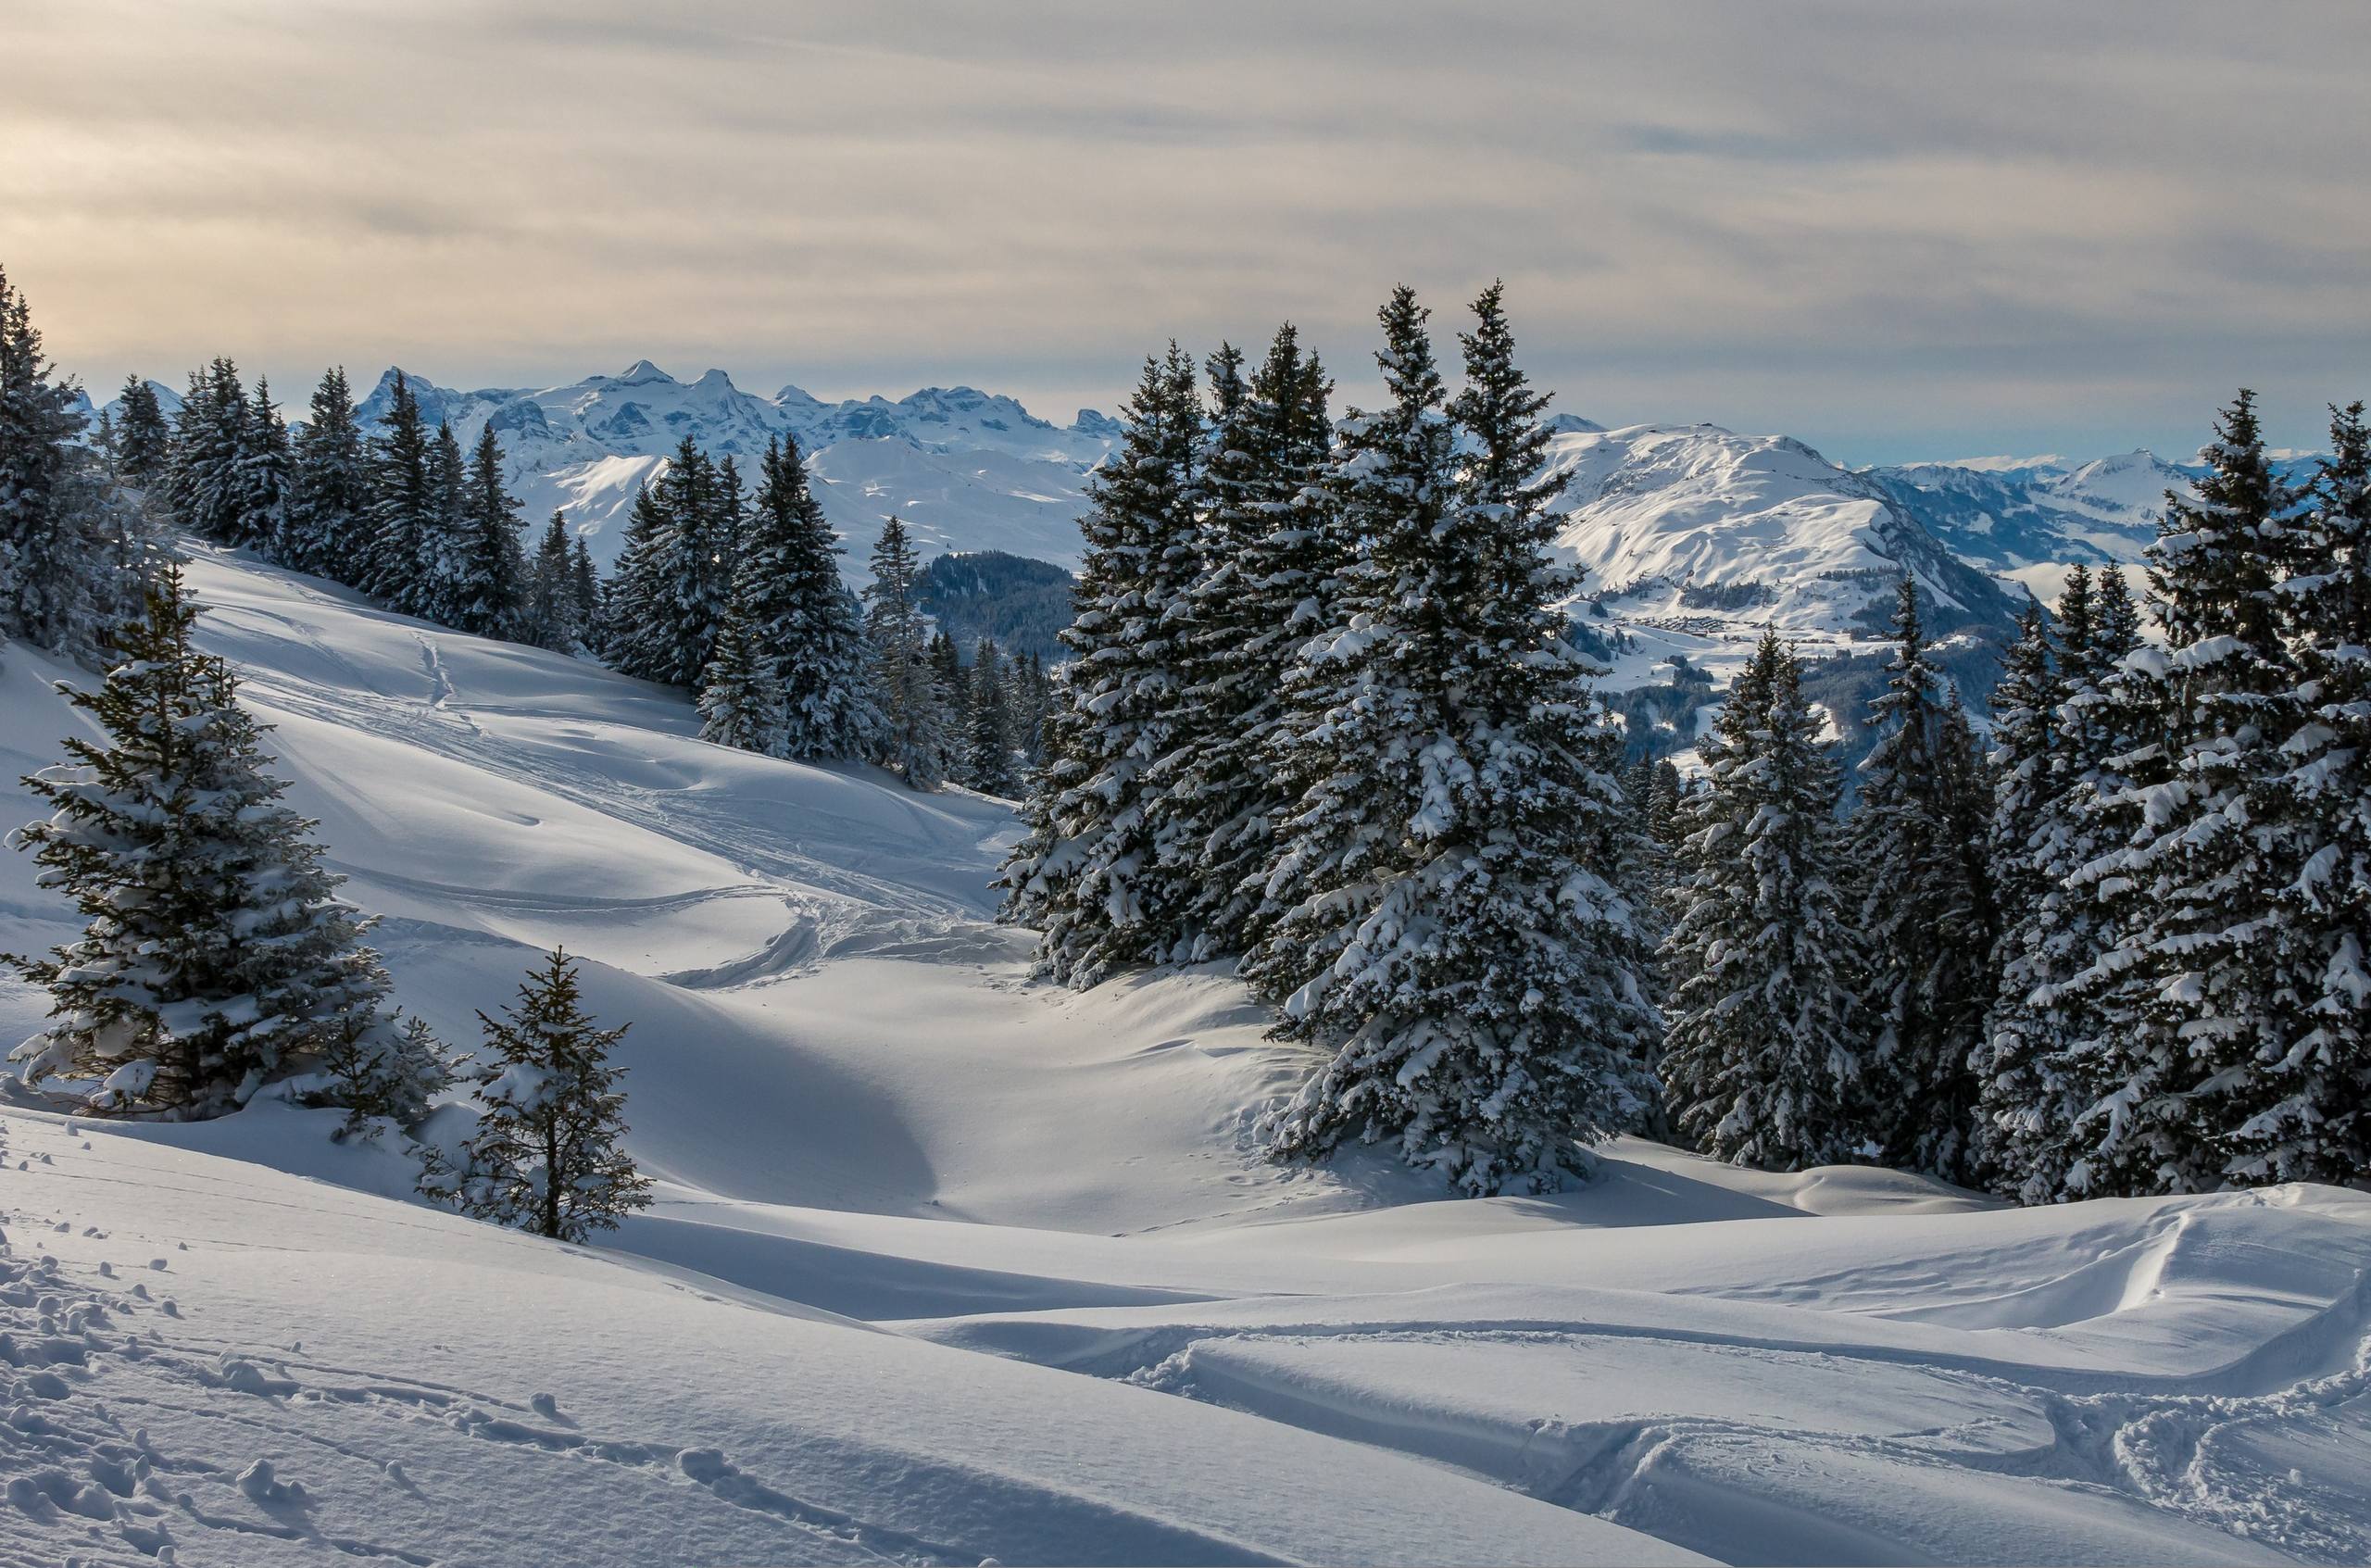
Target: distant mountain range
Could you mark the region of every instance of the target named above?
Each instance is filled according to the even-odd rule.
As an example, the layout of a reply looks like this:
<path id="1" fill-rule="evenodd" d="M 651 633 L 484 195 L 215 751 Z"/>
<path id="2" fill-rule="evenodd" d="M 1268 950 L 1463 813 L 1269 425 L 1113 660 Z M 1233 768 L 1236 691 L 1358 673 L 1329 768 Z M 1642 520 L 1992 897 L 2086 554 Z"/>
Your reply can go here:
<path id="1" fill-rule="evenodd" d="M 1899 577 L 1908 571 L 1926 591 L 1932 629 L 1965 642 L 1971 673 L 1989 659 L 2032 585 L 2047 595 L 2053 572 L 2073 562 L 2134 562 L 2153 534 L 2165 491 L 2187 489 L 2193 471 L 2142 450 L 2078 463 L 2051 457 L 1845 469 L 1791 437 L 1741 435 L 1709 424 L 1606 427 L 1571 413 L 1554 417 L 1550 468 L 1567 476 L 1558 543 L 1585 568 L 1583 627 L 1614 664 L 1613 684 L 1643 687 L 1671 681 L 1675 658 L 1690 667 L 1686 682 L 1725 675 L 1766 625 L 1815 648 L 1850 654 L 1881 634 Z M 489 423 L 499 436 L 530 522 L 562 508 L 605 563 L 614 556 L 636 487 L 657 476 L 685 436 L 709 452 L 741 457 L 746 473 L 772 436 L 796 436 L 826 513 L 846 538 L 854 576 L 884 513 L 900 515 L 925 557 L 991 552 L 1074 570 L 1088 478 L 1118 445 L 1119 422 L 1091 408 L 1061 426 L 1035 417 L 1012 398 L 965 387 L 923 389 L 905 397 L 822 401 L 793 384 L 770 396 L 741 390 L 722 370 L 683 383 L 648 361 L 558 387 L 459 390 L 408 377 L 429 419 L 449 420 L 465 443 Z M 387 410 L 394 370 L 383 373 L 359 408 L 367 426 Z M 169 411 L 180 398 L 156 383 Z"/>

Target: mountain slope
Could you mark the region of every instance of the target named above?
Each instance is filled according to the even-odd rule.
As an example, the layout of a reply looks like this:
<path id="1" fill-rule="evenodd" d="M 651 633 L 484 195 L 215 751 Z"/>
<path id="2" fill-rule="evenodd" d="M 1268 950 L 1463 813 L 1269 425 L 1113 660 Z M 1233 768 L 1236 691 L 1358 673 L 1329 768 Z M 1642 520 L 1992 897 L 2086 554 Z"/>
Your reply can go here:
<path id="1" fill-rule="evenodd" d="M 2371 1549 L 2359 1476 L 2371 1460 L 2371 1198 L 2321 1188 L 2010 1211 L 1913 1176 L 1843 1168 L 1770 1177 L 1625 1139 L 1590 1186 L 1549 1199 L 1462 1202 L 1362 1150 L 1317 1171 L 1266 1164 L 1248 1123 L 1309 1066 L 1219 970 L 1133 976 L 1080 996 L 1027 982 L 1025 935 L 988 925 L 985 880 L 1016 825 L 1005 806 L 959 792 L 920 797 L 872 769 L 804 767 L 706 746 L 681 696 L 550 654 L 460 637 L 231 554 L 196 554 L 201 640 L 232 659 L 352 896 L 373 910 L 402 1001 L 458 1042 L 551 942 L 584 953 L 587 1004 L 625 1036 L 628 1139 L 659 1201 L 600 1248 L 559 1248 L 400 1202 L 408 1174 L 391 1150 L 330 1143 L 333 1114 L 268 1102 L 208 1124 L 125 1127 L 7 1107 L 0 1277 L 0 1562 L 147 1562 L 169 1542 L 184 1566 L 347 1560 L 547 1564 L 670 1562 L 1442 1562 L 1731 1561 L 2354 1562 Z M 0 781 L 48 761 L 76 716 L 44 684 L 73 673 L 17 647 L 0 651 Z M 0 948 L 56 941 L 69 911 L 0 857 Z M 0 982 L 4 1037 L 33 1026 L 42 998 Z M 0 782 L 0 820 L 35 808 Z"/>

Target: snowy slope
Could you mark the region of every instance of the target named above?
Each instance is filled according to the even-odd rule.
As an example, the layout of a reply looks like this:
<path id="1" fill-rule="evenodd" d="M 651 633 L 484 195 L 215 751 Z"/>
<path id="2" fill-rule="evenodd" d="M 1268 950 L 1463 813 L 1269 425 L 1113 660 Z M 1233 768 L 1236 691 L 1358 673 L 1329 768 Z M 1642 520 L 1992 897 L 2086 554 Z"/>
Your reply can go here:
<path id="1" fill-rule="evenodd" d="M 181 1564 L 395 1560 L 493 1564 L 746 1562 L 2351 1562 L 2369 1554 L 2371 1198 L 2323 1189 L 2011 1211 L 1913 1177 L 1852 1169 L 1764 1176 L 1625 1141 L 1590 1188 L 1549 1200 L 1442 1201 L 1416 1177 L 1357 1155 L 1322 1172 L 1270 1168 L 1248 1142 L 1248 1118 L 1305 1067 L 1220 972 L 1135 976 L 1079 997 L 1026 983 L 1024 937 L 986 925 L 985 880 L 1014 827 L 1001 805 L 959 793 L 917 797 L 871 770 L 804 768 L 705 746 L 680 696 L 537 651 L 472 641 L 231 556 L 197 558 L 203 639 L 235 660 L 354 897 L 371 908 L 404 1002 L 458 1041 L 550 942 L 585 953 L 588 1004 L 622 1022 L 631 1141 L 661 1201 L 600 1248 L 557 1248 L 410 1205 L 394 1156 L 329 1144 L 330 1115 L 270 1104 L 191 1128 L 96 1125 L 31 1109 L 0 1110 L 0 1562 L 136 1562 L 169 1539 Z M 0 653 L 0 777 L 44 762 L 73 717 L 42 685 L 56 667 L 16 648 Z M 15 856 L 0 861 L 0 947 L 55 940 L 66 913 Z M 31 1028 L 40 999 L 0 985 L 0 1035 Z"/>

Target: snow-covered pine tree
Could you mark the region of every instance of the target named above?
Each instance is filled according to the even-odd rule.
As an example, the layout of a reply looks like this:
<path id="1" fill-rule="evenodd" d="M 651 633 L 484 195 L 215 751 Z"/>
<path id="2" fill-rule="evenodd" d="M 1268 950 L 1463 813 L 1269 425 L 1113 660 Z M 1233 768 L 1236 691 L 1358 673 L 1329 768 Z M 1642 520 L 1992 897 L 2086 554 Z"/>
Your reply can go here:
<path id="1" fill-rule="evenodd" d="M 1262 896 L 1276 819 L 1286 805 L 1273 776 L 1269 740 L 1283 710 L 1283 683 L 1295 647 L 1323 623 L 1323 595 L 1338 564 L 1323 527 L 1318 486 L 1329 450 L 1328 383 L 1315 359 L 1303 359 L 1293 326 L 1280 327 L 1260 369 L 1246 384 L 1239 354 L 1226 346 L 1208 363 L 1211 412 L 1198 503 L 1202 514 L 1201 571 L 1190 586 L 1178 644 L 1181 731 L 1156 771 L 1160 813 L 1159 854 L 1187 897 L 1178 957 L 1196 961 L 1244 950 L 1259 938 L 1274 911 Z"/>
<path id="2" fill-rule="evenodd" d="M 1038 771 L 1024 810 L 1029 831 L 1006 861 L 1000 883 L 1008 891 L 1001 918 L 1040 929 L 1039 967 L 1057 981 L 1085 989 L 1125 967 L 1166 960 L 1176 948 L 1188 884 L 1156 864 L 1147 770 L 1168 752 L 1180 696 L 1175 639 L 1195 568 L 1197 473 L 1203 423 L 1193 361 L 1173 343 L 1164 358 L 1148 358 L 1126 409 L 1122 448 L 1090 481 L 1091 508 L 1080 522 L 1088 547 L 1073 594 L 1076 615 L 1060 638 L 1077 658 L 1060 703 L 1048 717 L 1048 765 Z"/>
<path id="3" fill-rule="evenodd" d="M 916 789 L 932 789 L 947 779 L 953 759 L 953 740 L 930 656 L 925 617 L 914 595 L 919 559 L 900 519 L 887 515 L 870 558 L 871 581 L 863 594 L 867 606 L 866 638 L 870 653 L 872 688 L 884 720 L 876 752 L 880 760 Z"/>
<path id="4" fill-rule="evenodd" d="M 1515 367 L 1497 286 L 1476 300 L 1477 329 L 1463 337 L 1468 384 L 1448 413 L 1419 305 L 1404 286 L 1382 310 L 1386 408 L 1349 418 L 1330 483 L 1346 522 L 1368 542 L 1335 596 L 1339 627 L 1306 644 L 1293 685 L 1318 721 L 1280 733 L 1281 776 L 1301 792 L 1283 832 L 1274 884 L 1294 901 L 1244 969 L 1257 989 L 1284 1008 L 1278 1033 L 1331 1053 L 1297 1097 L 1265 1123 L 1277 1158 L 1323 1158 L 1346 1139 L 1390 1140 L 1403 1158 L 1473 1194 L 1554 1189 L 1582 1160 L 1575 1148 L 1637 1122 L 1654 1091 L 1648 1066 L 1661 1025 L 1647 994 L 1637 922 L 1605 863 L 1611 818 L 1622 812 L 1616 734 L 1587 686 L 1593 669 L 1564 640 L 1560 601 L 1574 584 L 1548 557 L 1555 482 L 1536 479 L 1548 433 L 1537 418 L 1544 401 Z"/>
<path id="5" fill-rule="evenodd" d="M 91 1109 L 185 1119 L 214 1115 L 244 1104 L 269 1077 L 380 1025 L 386 979 L 352 909 L 332 897 L 340 879 L 323 870 L 309 822 L 284 806 L 258 741 L 267 729 L 239 708 L 229 667 L 193 647 L 189 630 L 198 613 L 173 567 L 149 591 L 146 617 L 116 633 L 120 658 L 97 692 L 68 692 L 104 733 L 104 742 L 69 737 L 67 760 L 27 780 L 56 813 L 14 835 L 40 864 L 38 882 L 72 898 L 89 923 L 83 935 L 46 958 L 8 960 L 29 980 L 51 992 L 49 1024 L 12 1053 L 28 1083 L 56 1075 L 99 1080 Z"/>
<path id="6" fill-rule="evenodd" d="M 580 1244 L 649 1203 L 649 1180 L 638 1172 L 624 1148 L 622 1072 L 608 1058 L 628 1026 L 601 1030 L 583 1010 L 575 961 L 556 947 L 542 967 L 530 971 L 517 1003 L 499 1020 L 480 1013 L 494 1074 L 478 1087 L 483 1113 L 458 1172 L 432 1171 L 422 1190 L 452 1198 L 464 1213 Z"/>
<path id="7" fill-rule="evenodd" d="M 714 462 L 686 436 L 654 489 L 671 520 L 670 549 L 660 564 L 659 593 L 652 608 L 661 620 L 660 633 L 668 642 L 675 673 L 670 684 L 695 686 L 710 658 L 733 597 L 734 564 L 721 555 L 726 524 L 721 513 Z"/>
<path id="8" fill-rule="evenodd" d="M 471 634 L 514 641 L 530 640 L 533 631 L 527 615 L 529 589 L 527 568 L 520 538 L 519 503 L 507 491 L 502 473 L 502 451 L 491 422 L 481 429 L 463 485 L 452 625 Z"/>
<path id="9" fill-rule="evenodd" d="M 470 466 L 450 421 L 441 420 L 428 447 L 428 503 L 421 537 L 420 567 L 415 600 L 407 611 L 443 625 L 459 627 L 473 597 L 470 577 L 472 537 Z"/>
<path id="10" fill-rule="evenodd" d="M 776 754 L 784 722 L 782 692 L 772 673 L 757 652 L 738 608 L 729 608 L 698 687 L 697 709 L 702 718 L 701 739 L 762 754 Z"/>
<path id="11" fill-rule="evenodd" d="M 2277 571 L 2288 546 L 2284 520 L 2292 499 L 2272 470 L 2248 391 L 2224 412 L 2193 498 L 2171 493 L 2150 558 L 2152 606 L 2169 646 L 2135 649 L 2107 684 L 2107 700 L 2132 748 L 2110 762 L 2130 780 L 2119 797 L 2103 803 L 2130 824 L 2123 842 L 2077 870 L 2071 880 L 2111 911 L 2115 943 L 2069 985 L 2100 1022 L 2087 1065 L 2092 1097 L 2080 1120 L 2067 1188 L 2084 1196 L 2214 1190 L 2235 1180 L 2272 1179 L 2279 1135 L 2264 1140 L 2297 1080 L 2299 1045 L 2312 1034 L 2310 956 L 2279 896 L 2303 873 L 2303 836 L 2286 798 L 2281 745 L 2296 732 L 2297 668 L 2281 638 Z"/>
<path id="12" fill-rule="evenodd" d="M 358 585 L 366 576 L 373 496 L 370 456 L 356 417 L 351 389 L 341 367 L 326 371 L 310 400 L 308 420 L 294 436 L 293 484 L 284 528 L 275 552 L 279 559 L 296 569 Z"/>
<path id="13" fill-rule="evenodd" d="M 77 440 L 82 427 L 72 384 L 56 378 L 25 300 L 0 270 L 0 642 L 14 637 L 85 662 L 96 662 L 111 627 L 132 611 L 148 569 L 146 525 L 136 508 L 113 491 Z"/>
<path id="14" fill-rule="evenodd" d="M 863 755 L 872 749 L 882 722 L 869 686 L 862 612 L 839 574 L 837 540 L 811 492 L 796 440 L 771 441 L 762 460 L 755 506 L 747 526 L 734 593 L 755 658 L 765 666 L 783 695 L 785 722 L 775 746 L 784 757 L 839 758 Z"/>
<path id="15" fill-rule="evenodd" d="M 579 616 L 575 575 L 574 543 L 562 511 L 555 509 L 541 538 L 528 572 L 528 599 L 524 614 L 530 640 L 542 646 L 566 652 L 574 650 L 583 640 L 583 629 Z"/>
<path id="16" fill-rule="evenodd" d="M 243 535 L 246 494 L 241 469 L 247 444 L 245 430 L 250 407 L 233 362 L 218 357 L 205 370 L 192 372 L 182 406 L 178 413 L 168 488 L 174 518 L 181 527 L 210 542 L 235 546 L 255 542 Z"/>
<path id="17" fill-rule="evenodd" d="M 277 547 L 286 533 L 294 489 L 293 462 L 289 432 L 270 395 L 268 378 L 258 376 L 241 425 L 237 476 L 240 498 L 237 529 L 238 542 L 257 547 L 278 559 Z"/>
<path id="18" fill-rule="evenodd" d="M 963 784 L 985 794 L 1010 798 L 1019 792 L 1019 784 L 1002 660 L 994 640 L 983 638 L 976 646 L 971 671 L 972 688 L 968 732 L 965 737 Z"/>
<path id="19" fill-rule="evenodd" d="M 2289 944 L 2308 1028 L 2278 1061 L 2265 1064 L 2262 1106 L 2234 1135 L 2234 1173 L 2248 1181 L 2302 1179 L 2361 1185 L 2371 1173 L 2371 438 L 2360 401 L 2331 411 L 2330 452 L 2319 461 L 2307 510 L 2288 524 L 2291 572 L 2281 587 L 2287 639 L 2302 680 L 2288 696 L 2295 728 L 2280 748 L 2282 815 L 2298 832 L 2296 881 L 2274 891 L 2293 935 Z"/>
<path id="20" fill-rule="evenodd" d="M 1673 984 L 1661 1071 L 1672 1121 L 1707 1154 L 1740 1165 L 1791 1172 L 1854 1158 L 1866 1140 L 1860 1084 L 1860 1036 L 1855 1017 L 1856 943 L 1838 886 L 1838 765 L 1820 737 L 1825 721 L 1802 697 L 1798 661 L 1774 633 L 1766 631 L 1752 661 L 1733 684 L 1703 751 L 1706 783 L 1687 802 L 1673 899 L 1677 917 L 1663 955 Z"/>
<path id="21" fill-rule="evenodd" d="M 2003 925 L 1994 958 L 1996 990 L 1982 1040 L 1970 1062 L 1978 1085 L 1971 1137 L 1972 1169 L 1996 1189 L 2018 1196 L 2040 1174 L 2032 1199 L 2039 1202 L 2056 1188 L 2057 1172 L 2048 1147 L 2065 1135 L 2063 1098 L 2045 1078 L 2047 1055 L 2064 1045 L 2051 1010 L 2035 1003 L 2035 989 L 2051 982 L 2062 951 L 2066 912 L 2059 882 L 2064 806 L 2075 761 L 2058 715 L 2068 695 L 2068 667 L 2079 670 L 2089 652 L 2091 621 L 2089 571 L 2079 564 L 2071 571 L 2060 605 L 2059 623 L 2066 643 L 2056 646 L 2038 605 L 2029 605 L 1992 696 L 1994 799 L 1987 847 Z"/>
<path id="22" fill-rule="evenodd" d="M 422 613 L 428 600 L 428 565 L 433 542 L 438 535 L 437 495 L 432 474 L 433 439 L 406 375 L 396 370 L 389 390 L 389 407 L 371 445 L 371 495 L 368 551 L 357 586 L 404 613 Z"/>
<path id="23" fill-rule="evenodd" d="M 159 488 L 169 473 L 171 433 L 154 387 L 140 377 L 128 375 L 119 399 L 121 410 L 116 428 L 116 455 L 119 476 L 125 484 L 143 493 Z"/>
<path id="24" fill-rule="evenodd" d="M 1942 678 L 1927 656 L 1914 578 L 1902 578 L 1894 623 L 1897 646 L 1886 690 L 1871 706 L 1876 744 L 1862 766 L 1862 786 L 1850 826 L 1850 859 L 1861 879 L 1859 923 L 1868 966 L 1862 1017 L 1871 1035 L 1863 1058 L 1875 1141 L 1888 1162 L 1965 1180 L 1976 1085 L 1970 1065 L 1994 989 L 1990 967 L 1999 920 L 1984 859 L 1983 804 L 1990 798 L 1963 715 L 1941 696 Z"/>

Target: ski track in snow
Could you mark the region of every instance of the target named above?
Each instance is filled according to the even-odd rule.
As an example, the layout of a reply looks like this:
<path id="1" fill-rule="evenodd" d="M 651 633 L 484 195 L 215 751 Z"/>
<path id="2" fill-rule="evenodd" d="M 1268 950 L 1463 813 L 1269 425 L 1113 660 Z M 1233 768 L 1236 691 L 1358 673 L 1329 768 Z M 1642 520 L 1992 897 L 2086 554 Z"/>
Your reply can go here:
<path id="1" fill-rule="evenodd" d="M 1552 1199 L 1460 1203 L 1364 1155 L 1316 1173 L 1263 1164 L 1250 1121 L 1303 1067 L 1216 971 L 1130 978 L 1080 997 L 1027 983 L 1025 936 L 984 923 L 1008 816 L 977 797 L 915 797 L 866 770 L 798 768 L 703 746 L 681 694 L 387 615 L 324 585 L 200 551 L 201 634 L 235 660 L 358 901 L 376 907 L 403 1000 L 458 1040 L 539 945 L 591 943 L 596 1004 L 634 1022 L 627 1117 L 662 1202 L 599 1248 L 557 1248 L 394 1200 L 408 1179 L 388 1151 L 327 1143 L 328 1114 L 266 1106 L 201 1127 L 96 1127 L 37 1110 L 0 1115 L 0 1564 L 387 1562 L 1581 1561 L 2362 1562 L 2371 1555 L 2371 1199 L 2315 1188 L 2012 1212 L 1913 1177 L 1846 1169 L 1768 1177 L 1625 1140 L 1590 1189 Z M 21 949 L 65 928 L 21 863 L 0 862 L 0 938 Z M 9 761 L 39 766 L 69 717 L 59 704 L 0 733 Z M 39 670 L 0 666 L 9 704 L 35 712 Z M 25 994 L 0 988 L 5 1021 L 31 1021 Z"/>

